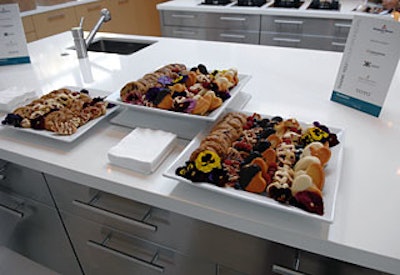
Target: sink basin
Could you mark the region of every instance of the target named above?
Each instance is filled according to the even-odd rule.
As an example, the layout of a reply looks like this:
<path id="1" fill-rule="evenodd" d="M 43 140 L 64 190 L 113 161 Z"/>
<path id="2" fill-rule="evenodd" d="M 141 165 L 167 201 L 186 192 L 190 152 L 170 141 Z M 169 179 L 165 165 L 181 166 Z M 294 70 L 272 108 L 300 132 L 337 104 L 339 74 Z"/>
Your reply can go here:
<path id="1" fill-rule="evenodd" d="M 87 50 L 89 51 L 102 52 L 113 53 L 125 55 L 128 55 L 140 50 L 156 42 L 157 41 L 149 41 L 131 40 L 127 40 L 111 38 L 100 38 L 93 41 L 89 46 Z"/>

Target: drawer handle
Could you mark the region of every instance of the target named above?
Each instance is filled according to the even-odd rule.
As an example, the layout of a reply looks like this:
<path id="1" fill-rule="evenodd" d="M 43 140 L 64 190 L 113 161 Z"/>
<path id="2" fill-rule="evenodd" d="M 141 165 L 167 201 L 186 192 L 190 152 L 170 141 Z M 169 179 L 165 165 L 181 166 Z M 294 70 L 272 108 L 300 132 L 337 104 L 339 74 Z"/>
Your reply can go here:
<path id="1" fill-rule="evenodd" d="M 346 43 L 332 42 L 331 45 L 334 46 L 345 47 Z"/>
<path id="2" fill-rule="evenodd" d="M 351 24 L 337 23 L 336 23 L 335 22 L 334 27 L 341 28 L 351 28 L 352 25 Z"/>
<path id="3" fill-rule="evenodd" d="M 64 19 L 66 17 L 65 14 L 58 14 L 56 15 L 50 16 L 46 19 L 51 22 L 51 21 L 60 20 Z"/>
<path id="4" fill-rule="evenodd" d="M 154 263 L 158 258 L 158 252 L 154 255 L 151 261 L 147 261 L 134 256 L 104 245 L 104 242 L 102 243 L 97 242 L 92 240 L 88 240 L 87 243 L 88 245 L 100 250 L 104 251 L 113 255 L 121 258 L 126 259 L 132 262 L 149 268 L 159 272 L 161 273 L 164 272 L 164 267 L 161 266 Z"/>
<path id="5" fill-rule="evenodd" d="M 24 217 L 24 213 L 15 209 L 14 209 L 2 204 L 0 204 L 0 210 L 4 210 L 3 211 L 13 215 L 21 219 Z"/>
<path id="6" fill-rule="evenodd" d="M 274 23 L 279 24 L 287 24 L 298 25 L 302 25 L 303 23 L 303 21 L 297 20 L 286 20 L 276 19 L 275 18 Z"/>
<path id="7" fill-rule="evenodd" d="M 182 35 L 189 35 L 193 36 L 196 35 L 196 32 L 192 31 L 176 30 L 173 30 L 174 35 L 175 34 Z"/>
<path id="8" fill-rule="evenodd" d="M 83 202 L 82 202 L 78 200 L 73 200 L 73 204 L 84 209 L 103 215 L 120 221 L 126 223 L 145 229 L 147 229 L 154 232 L 157 231 L 157 226 L 147 223 L 145 221 L 150 215 L 151 208 L 142 219 L 143 220 L 134 219 L 117 213 L 109 210 Z"/>
<path id="9" fill-rule="evenodd" d="M 232 38 L 241 39 L 245 39 L 246 37 L 245 35 L 229 34 L 224 33 L 220 34 L 220 37 L 227 38 Z"/>
<path id="10" fill-rule="evenodd" d="M 175 14 L 170 15 L 174 18 L 178 18 L 189 19 L 194 19 L 195 17 L 195 15 L 189 15 Z"/>
<path id="11" fill-rule="evenodd" d="M 304 273 L 300 272 L 284 267 L 277 265 L 273 265 L 272 268 L 272 272 L 276 273 L 274 274 L 285 275 L 305 275 Z"/>
<path id="12" fill-rule="evenodd" d="M 118 3 L 119 5 L 124 4 L 126 4 L 130 1 L 128 0 L 122 0 L 118 1 Z"/>
<path id="13" fill-rule="evenodd" d="M 273 41 L 283 42 L 296 43 L 300 43 L 301 41 L 300 39 L 284 38 L 279 38 L 275 37 L 274 36 Z"/>
<path id="14" fill-rule="evenodd" d="M 221 15 L 220 20 L 225 21 L 242 21 L 242 22 L 247 20 L 247 18 L 243 17 L 232 17 L 222 16 Z"/>

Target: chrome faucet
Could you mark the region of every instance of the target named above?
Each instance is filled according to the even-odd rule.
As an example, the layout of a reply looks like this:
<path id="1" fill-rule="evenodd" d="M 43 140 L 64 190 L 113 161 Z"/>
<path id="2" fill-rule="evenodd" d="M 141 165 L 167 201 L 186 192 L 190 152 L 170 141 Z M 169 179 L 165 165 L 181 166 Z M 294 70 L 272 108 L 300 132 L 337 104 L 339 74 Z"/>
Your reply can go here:
<path id="1" fill-rule="evenodd" d="M 102 24 L 111 20 L 111 15 L 108 9 L 104 8 L 101 11 L 101 16 L 94 27 L 93 28 L 86 39 L 84 38 L 83 33 L 83 24 L 84 18 L 81 18 L 80 25 L 71 29 L 72 34 L 74 39 L 75 48 L 77 53 L 78 58 L 86 58 L 87 56 L 87 50 L 89 46 L 93 40 L 96 34 L 102 25 Z"/>

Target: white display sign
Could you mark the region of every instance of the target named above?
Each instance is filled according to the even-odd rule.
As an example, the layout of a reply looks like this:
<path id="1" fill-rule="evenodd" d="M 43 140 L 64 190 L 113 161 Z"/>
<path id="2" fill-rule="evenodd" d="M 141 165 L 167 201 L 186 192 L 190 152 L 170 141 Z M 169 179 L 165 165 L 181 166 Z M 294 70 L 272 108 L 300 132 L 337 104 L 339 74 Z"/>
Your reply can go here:
<path id="1" fill-rule="evenodd" d="M 378 16 L 358 15 L 354 17 L 351 29 L 348 37 L 331 100 L 359 110 L 378 117 L 380 113 L 400 57 L 400 23 L 396 22 L 389 16 Z"/>
<path id="2" fill-rule="evenodd" d="M 7 65 L 25 63 L 30 63 L 30 60 L 27 47 L 27 44 L 20 14 L 18 4 L 5 4 L 0 6 L 0 37 L 1 35 L 0 44 L 0 65 Z"/>

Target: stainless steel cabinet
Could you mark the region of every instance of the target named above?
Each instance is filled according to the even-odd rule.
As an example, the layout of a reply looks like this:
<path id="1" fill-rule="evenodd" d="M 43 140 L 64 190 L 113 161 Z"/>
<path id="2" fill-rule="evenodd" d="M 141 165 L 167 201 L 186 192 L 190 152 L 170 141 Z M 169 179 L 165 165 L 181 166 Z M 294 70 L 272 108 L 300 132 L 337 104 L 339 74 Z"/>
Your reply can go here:
<path id="1" fill-rule="evenodd" d="M 38 263 L 58 272 L 65 274 L 81 274 L 80 268 L 53 202 L 47 186 L 41 173 L 18 165 L 3 162 L 0 184 L 0 245 L 5 246 L 14 251 L 29 258 Z"/>
<path id="2" fill-rule="evenodd" d="M 341 19 L 317 18 L 308 17 L 248 14 L 224 13 L 198 12 L 190 11 L 169 11 L 160 11 L 162 34 L 168 37 L 185 38 L 194 39 L 256 44 L 278 46 L 323 50 L 336 51 L 342 52 L 353 20 Z"/>
<path id="3" fill-rule="evenodd" d="M 333 259 L 316 254 L 304 251 L 300 251 L 299 256 L 299 272 L 307 274 L 321 274 L 332 275 L 341 274 L 364 275 L 381 275 L 386 273 L 381 272 L 363 267 L 345 262 Z"/>
<path id="4" fill-rule="evenodd" d="M 349 31 L 351 27 L 351 20 L 335 19 L 327 19 L 303 17 L 281 16 L 275 16 L 263 15 L 261 18 L 261 27 L 260 44 L 265 45 L 281 46 L 302 48 L 335 51 L 343 51 Z"/>
<path id="5" fill-rule="evenodd" d="M 164 266 L 166 270 L 173 270 L 175 274 L 196 274 L 192 272 L 186 273 L 187 264 L 196 267 L 192 270 L 203 270 L 203 274 L 270 274 L 274 264 L 292 267 L 295 260 L 296 250 L 292 248 L 214 225 L 145 204 L 140 203 L 55 177 L 46 175 L 47 181 L 61 211 L 64 222 L 74 244 L 77 249 L 77 253 L 85 271 L 90 274 L 100 272 L 102 265 L 111 264 L 92 257 L 93 253 L 100 253 L 113 254 L 113 250 L 118 256 L 113 256 L 117 262 L 126 256 L 126 270 L 131 270 L 130 263 L 133 258 L 138 258 L 147 265 L 157 249 L 164 257 L 165 261 L 159 265 Z M 147 247 L 147 243 L 152 245 L 147 250 L 148 258 L 134 251 L 133 247 Z M 120 245 L 125 241 L 133 244 L 126 247 Z M 131 274 L 145 274 L 138 271 Z M 207 272 L 212 265 L 212 273 Z M 174 262 L 169 267 L 168 262 Z"/>
<path id="6" fill-rule="evenodd" d="M 286 34 L 271 32 L 262 32 L 260 39 L 260 44 L 264 45 L 277 46 L 290 47 L 321 50 L 337 51 L 342 52 L 344 49 L 346 42 L 346 38 L 326 37 L 318 36 L 302 35 L 290 34 Z"/>
<path id="7" fill-rule="evenodd" d="M 179 38 L 183 38 L 201 40 L 219 41 L 239 43 L 255 44 L 259 44 L 259 32 L 257 31 L 230 30 L 220 29 L 212 29 L 189 27 L 164 26 L 163 29 L 163 35 L 165 36 Z"/>
<path id="8" fill-rule="evenodd" d="M 193 258 L 189 257 L 169 248 L 141 238 L 123 231 L 107 226 L 76 216 L 63 212 L 63 218 L 77 250 L 78 255 L 82 263 L 85 274 L 106 274 L 143 274 L 150 275 L 154 274 L 181 275 L 191 274 L 196 275 L 211 275 L 215 274 L 215 266 L 211 262 L 197 258 Z"/>
<path id="9" fill-rule="evenodd" d="M 179 11 L 161 11 L 160 13 L 162 28 L 162 33 L 164 36 L 205 40 L 221 41 L 254 44 L 259 44 L 260 19 L 260 15 L 254 15 L 222 13 L 186 12 Z"/>
<path id="10" fill-rule="evenodd" d="M 337 19 L 330 19 L 318 18 L 304 17 L 282 16 L 277 16 L 263 15 L 261 18 L 261 31 L 284 33 L 288 33 L 302 35 L 332 36 L 346 38 L 350 29 L 351 25 L 351 20 Z"/>

